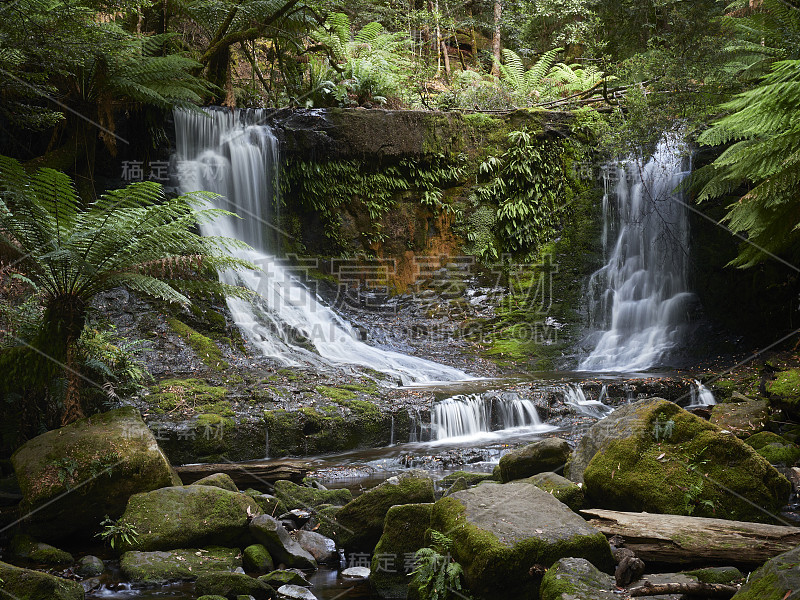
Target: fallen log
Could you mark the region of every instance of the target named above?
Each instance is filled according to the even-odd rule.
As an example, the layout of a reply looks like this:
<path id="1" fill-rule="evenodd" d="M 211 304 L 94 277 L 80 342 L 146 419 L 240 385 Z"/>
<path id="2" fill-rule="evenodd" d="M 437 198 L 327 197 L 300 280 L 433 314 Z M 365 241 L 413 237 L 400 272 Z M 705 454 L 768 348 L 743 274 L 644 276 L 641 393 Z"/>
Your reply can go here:
<path id="1" fill-rule="evenodd" d="M 738 586 L 722 584 L 694 583 L 667 583 L 655 584 L 645 581 L 642 585 L 628 589 L 628 592 L 631 597 L 637 597 L 667 594 L 683 594 L 691 596 L 701 596 L 705 598 L 731 598 L 739 590 Z"/>
<path id="2" fill-rule="evenodd" d="M 719 519 L 648 513 L 635 513 L 596 509 L 589 509 L 580 511 L 590 524 L 608 536 L 619 535 L 624 539 L 624 545 L 646 562 L 685 564 L 698 563 L 754 567 L 761 565 L 769 559 L 800 545 L 800 528 Z"/>
<path id="3" fill-rule="evenodd" d="M 258 460 L 242 462 L 193 464 L 174 467 L 184 484 L 188 485 L 202 478 L 215 473 L 224 473 L 229 475 L 240 489 L 251 487 L 258 489 L 264 488 L 266 484 L 271 484 L 278 480 L 287 479 L 296 482 L 302 482 L 308 471 L 308 464 L 302 461 L 283 460 L 279 461 Z"/>

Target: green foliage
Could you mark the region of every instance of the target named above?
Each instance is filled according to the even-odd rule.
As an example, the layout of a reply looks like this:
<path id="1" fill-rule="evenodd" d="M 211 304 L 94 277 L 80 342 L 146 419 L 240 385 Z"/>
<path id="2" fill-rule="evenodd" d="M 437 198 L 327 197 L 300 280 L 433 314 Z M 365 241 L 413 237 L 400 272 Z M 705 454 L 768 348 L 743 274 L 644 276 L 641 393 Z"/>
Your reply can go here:
<path id="1" fill-rule="evenodd" d="M 450 555 L 452 540 L 438 531 L 430 530 L 431 547 L 422 548 L 415 553 L 415 569 L 411 574 L 414 578 L 412 585 L 417 585 L 421 600 L 446 600 L 452 598 L 469 598 L 462 585 L 463 570 L 460 564 L 454 561 Z"/>
<path id="2" fill-rule="evenodd" d="M 130 547 L 136 543 L 138 538 L 139 533 L 134 525 L 125 522 L 121 520 L 116 521 L 106 515 L 104 519 L 100 524 L 103 529 L 94 536 L 101 538 L 104 543 L 108 543 L 115 551 L 119 546 Z"/>
<path id="3" fill-rule="evenodd" d="M 529 106 L 532 99 L 534 104 L 539 101 L 543 95 L 543 83 L 546 76 L 554 64 L 559 53 L 563 51 L 563 48 L 555 48 L 544 53 L 535 64 L 526 70 L 521 57 L 510 49 L 503 49 L 504 64 L 499 66 L 503 81 L 513 91 L 515 99 L 523 106 Z"/>

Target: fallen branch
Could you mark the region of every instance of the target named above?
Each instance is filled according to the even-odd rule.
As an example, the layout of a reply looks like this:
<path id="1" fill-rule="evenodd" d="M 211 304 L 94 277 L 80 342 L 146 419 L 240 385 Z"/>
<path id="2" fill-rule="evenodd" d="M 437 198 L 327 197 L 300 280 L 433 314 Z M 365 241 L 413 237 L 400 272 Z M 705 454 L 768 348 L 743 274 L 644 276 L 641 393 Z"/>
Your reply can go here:
<path id="1" fill-rule="evenodd" d="M 722 584 L 696 583 L 671 583 L 653 584 L 646 580 L 642 585 L 628 590 L 631 597 L 649 596 L 667 594 L 682 594 L 718 598 L 730 598 L 739 591 L 739 586 Z"/>

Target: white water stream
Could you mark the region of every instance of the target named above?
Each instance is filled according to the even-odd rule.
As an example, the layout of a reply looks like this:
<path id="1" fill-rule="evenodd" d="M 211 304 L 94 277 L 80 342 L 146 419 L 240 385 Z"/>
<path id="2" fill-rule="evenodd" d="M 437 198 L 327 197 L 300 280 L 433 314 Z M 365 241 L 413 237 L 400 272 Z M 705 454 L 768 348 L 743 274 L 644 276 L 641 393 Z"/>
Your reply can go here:
<path id="1" fill-rule="evenodd" d="M 653 155 L 648 161 L 632 158 L 621 165 L 612 167 L 604 174 L 605 192 L 603 200 L 603 243 L 607 263 L 591 276 L 589 286 L 590 324 L 599 330 L 589 341 L 594 343 L 594 350 L 580 362 L 579 370 L 625 372 L 644 370 L 663 363 L 684 339 L 688 322 L 688 309 L 693 298 L 687 284 L 689 233 L 687 211 L 682 193 L 674 190 L 689 172 L 686 152 L 676 135 L 667 134 L 659 143 Z"/>
<path id="2" fill-rule="evenodd" d="M 202 235 L 231 237 L 246 242 L 253 249 L 233 251 L 236 255 L 257 265 L 260 271 L 222 273 L 224 283 L 242 285 L 259 294 L 253 302 L 229 298 L 228 304 L 234 319 L 246 338 L 265 355 L 275 358 L 288 365 L 307 363 L 315 365 L 346 364 L 359 365 L 391 374 L 403 383 L 465 380 L 472 378 L 462 371 L 427 360 L 369 346 L 359 340 L 352 326 L 337 315 L 305 287 L 270 251 L 275 245 L 268 242 L 279 234 L 274 218 L 278 210 L 278 143 L 268 126 L 264 125 L 264 110 L 210 110 L 206 113 L 182 110 L 174 111 L 177 147 L 177 168 L 182 193 L 204 190 L 221 194 L 214 206 L 236 213 L 240 218 L 226 217 L 201 225 Z"/>

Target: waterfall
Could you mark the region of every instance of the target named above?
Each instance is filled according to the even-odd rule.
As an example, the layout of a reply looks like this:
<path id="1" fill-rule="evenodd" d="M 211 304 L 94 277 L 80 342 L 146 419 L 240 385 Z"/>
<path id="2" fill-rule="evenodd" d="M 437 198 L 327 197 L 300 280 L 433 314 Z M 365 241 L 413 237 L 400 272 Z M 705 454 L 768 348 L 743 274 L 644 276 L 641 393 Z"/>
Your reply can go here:
<path id="1" fill-rule="evenodd" d="M 689 406 L 694 407 L 700 407 L 702 406 L 707 407 L 716 405 L 716 401 L 713 393 L 698 380 L 695 379 L 690 390 L 690 397 L 691 401 Z"/>
<path id="2" fill-rule="evenodd" d="M 605 193 L 603 200 L 603 243 L 607 263 L 591 276 L 589 284 L 590 324 L 600 330 L 588 340 L 595 343 L 594 350 L 580 362 L 579 370 L 600 371 L 633 371 L 646 369 L 661 364 L 682 341 L 687 329 L 687 311 L 693 296 L 687 288 L 688 252 L 689 234 L 687 212 L 682 193 L 675 190 L 687 173 L 685 151 L 676 134 L 665 134 L 649 161 L 631 158 L 622 165 L 609 168 L 604 175 Z"/>
<path id="3" fill-rule="evenodd" d="M 247 340 L 267 356 L 273 357 L 288 365 L 310 363 L 319 366 L 338 364 L 360 365 L 390 374 L 404 383 L 472 379 L 462 371 L 426 360 L 372 347 L 360 341 L 353 327 L 337 315 L 297 280 L 292 274 L 270 251 L 275 249 L 278 230 L 273 221 L 278 209 L 278 143 L 268 126 L 264 125 L 265 112 L 259 109 L 233 111 L 219 109 L 206 112 L 175 110 L 177 172 L 182 193 L 204 190 L 221 195 L 210 203 L 215 207 L 235 212 L 241 218 L 223 217 L 201 225 L 203 235 L 233 237 L 252 246 L 247 250 L 231 250 L 236 256 L 254 263 L 261 270 L 246 272 L 224 272 L 220 278 L 226 283 L 244 286 L 258 293 L 253 301 L 230 298 L 227 302 L 234 320 Z"/>
<path id="4" fill-rule="evenodd" d="M 570 384 L 564 390 L 564 401 L 568 405 L 577 413 L 601 419 L 609 415 L 614 409 L 602 403 L 602 398 L 607 391 L 607 387 L 604 385 L 599 396 L 598 400 L 588 400 L 580 385 L 574 384 Z"/>
<path id="5" fill-rule="evenodd" d="M 456 395 L 436 403 L 431 412 L 432 438 L 438 441 L 469 437 L 486 437 L 481 435 L 516 428 L 528 428 L 533 431 L 545 431 L 554 428 L 542 423 L 534 403 L 514 393 L 506 393 L 486 399 L 480 394 Z M 496 408 L 494 416 L 491 409 L 494 403 Z"/>

